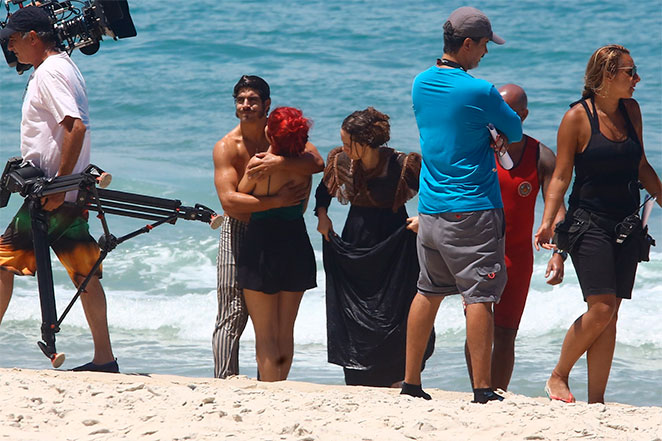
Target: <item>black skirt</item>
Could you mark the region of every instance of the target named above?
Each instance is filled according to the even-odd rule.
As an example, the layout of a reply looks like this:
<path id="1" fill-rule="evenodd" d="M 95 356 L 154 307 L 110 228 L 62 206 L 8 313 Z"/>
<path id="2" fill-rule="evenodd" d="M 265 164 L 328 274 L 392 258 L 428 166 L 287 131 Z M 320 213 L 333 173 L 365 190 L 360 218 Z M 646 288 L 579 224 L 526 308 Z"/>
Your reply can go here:
<path id="1" fill-rule="evenodd" d="M 326 282 L 328 361 L 351 370 L 363 371 L 369 376 L 374 375 L 384 379 L 385 386 L 404 378 L 407 317 L 411 302 L 417 291 L 416 285 L 419 273 L 419 267 L 416 252 L 416 234 L 406 229 L 407 214 L 404 206 L 395 213 L 389 209 L 351 206 L 342 237 L 331 235 L 328 242 L 323 239 L 323 252 Z M 434 348 L 434 334 L 433 330 L 425 359 L 429 358 Z"/>
<path id="2" fill-rule="evenodd" d="M 315 258 L 303 217 L 291 220 L 273 217 L 260 219 L 251 219 L 247 228 L 246 236 L 242 244 L 238 259 L 237 280 L 240 288 L 272 294 L 282 291 L 300 292 L 316 287 L 316 265 Z"/>

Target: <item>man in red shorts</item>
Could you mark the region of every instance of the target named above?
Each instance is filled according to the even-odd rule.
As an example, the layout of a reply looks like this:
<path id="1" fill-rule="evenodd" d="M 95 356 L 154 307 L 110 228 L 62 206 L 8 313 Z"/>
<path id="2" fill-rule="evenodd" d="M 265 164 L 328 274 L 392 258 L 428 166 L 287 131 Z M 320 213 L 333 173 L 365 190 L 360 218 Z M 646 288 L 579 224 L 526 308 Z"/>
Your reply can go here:
<path id="1" fill-rule="evenodd" d="M 555 166 L 555 156 L 552 150 L 534 138 L 524 134 L 520 141 L 508 145 L 507 149 L 514 163 L 513 169 L 506 170 L 497 162 L 497 167 L 506 223 L 505 248 L 505 257 L 508 280 L 500 300 L 494 307 L 494 338 L 491 368 L 492 388 L 506 391 L 512 375 L 515 357 L 515 341 L 528 293 L 534 262 L 532 242 L 532 232 L 535 214 L 535 204 L 540 187 L 545 192 Z M 520 86 L 508 84 L 498 89 L 505 102 L 515 111 L 523 123 L 528 115 L 528 102 L 526 93 Z M 563 280 L 565 253 L 554 252 L 549 261 L 545 275 L 548 284 L 553 285 L 559 284 Z M 565 207 L 561 206 L 555 222 L 563 220 L 565 216 Z M 467 356 L 467 363 L 471 377 L 470 361 Z"/>

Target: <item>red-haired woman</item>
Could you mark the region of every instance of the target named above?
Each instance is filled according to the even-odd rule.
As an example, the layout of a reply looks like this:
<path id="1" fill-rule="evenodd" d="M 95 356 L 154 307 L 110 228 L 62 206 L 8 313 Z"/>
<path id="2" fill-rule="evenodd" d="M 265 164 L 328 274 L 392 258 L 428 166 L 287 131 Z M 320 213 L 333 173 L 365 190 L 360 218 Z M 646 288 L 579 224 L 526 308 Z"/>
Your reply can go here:
<path id="1" fill-rule="evenodd" d="M 553 220 L 572 178 L 573 167 L 575 178 L 565 221 L 556 227 L 558 248 L 570 253 L 588 309 L 569 329 L 564 340 L 559 360 L 544 388 L 550 398 L 566 402 L 575 402 L 567 384 L 570 372 L 582 354 L 586 353 L 588 369 L 588 403 L 603 403 L 615 346 L 617 316 L 622 299 L 630 299 L 644 236 L 639 219 L 631 216 L 639 211 L 639 182 L 662 203 L 662 183 L 648 162 L 643 148 L 642 119 L 639 105 L 632 97 L 636 84 L 640 81 L 635 64 L 628 50 L 620 45 L 609 45 L 597 49 L 588 61 L 582 98 L 567 111 L 558 130 L 556 166 L 545 199 L 545 207 L 541 225 L 535 236 L 536 247 L 552 248 Z M 634 227 L 628 237 L 618 237 L 620 232 L 625 232 L 625 222 Z"/>
<path id="2" fill-rule="evenodd" d="M 243 292 L 249 315 L 254 326 L 256 342 L 256 355 L 260 381 L 277 381 L 286 379 L 293 359 L 293 329 L 303 292 L 316 286 L 316 269 L 315 258 L 303 218 L 306 199 L 296 205 L 252 213 L 247 229 L 246 236 L 238 257 L 238 283 Z M 267 121 L 266 136 L 270 143 L 270 152 L 276 155 L 288 157 L 297 157 L 303 155 L 308 138 L 310 123 L 297 108 L 279 107 L 272 112 Z M 240 192 L 263 196 L 277 193 L 280 188 L 287 184 L 310 184 L 311 176 L 276 172 L 260 180 L 249 179 L 245 174 L 238 186 Z"/>

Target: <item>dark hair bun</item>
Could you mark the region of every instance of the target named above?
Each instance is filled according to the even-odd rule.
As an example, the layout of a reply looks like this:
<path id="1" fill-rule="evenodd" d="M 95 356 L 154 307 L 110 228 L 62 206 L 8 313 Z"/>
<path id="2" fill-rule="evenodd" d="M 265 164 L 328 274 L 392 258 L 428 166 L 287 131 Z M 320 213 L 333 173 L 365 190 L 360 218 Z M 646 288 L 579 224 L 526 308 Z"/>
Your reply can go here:
<path id="1" fill-rule="evenodd" d="M 353 141 L 362 144 L 367 145 L 373 148 L 377 148 L 387 143 L 390 138 L 390 131 L 389 116 L 376 110 L 373 106 L 368 108 L 354 112 L 344 119 L 342 129 L 350 135 Z"/>

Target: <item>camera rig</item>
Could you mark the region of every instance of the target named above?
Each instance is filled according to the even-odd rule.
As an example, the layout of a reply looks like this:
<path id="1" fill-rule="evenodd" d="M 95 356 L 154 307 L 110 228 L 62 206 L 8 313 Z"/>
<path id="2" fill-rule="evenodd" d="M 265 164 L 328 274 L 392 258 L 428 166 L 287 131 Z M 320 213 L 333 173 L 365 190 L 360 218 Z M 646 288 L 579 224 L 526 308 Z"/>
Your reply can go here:
<path id="1" fill-rule="evenodd" d="M 10 4 L 17 5 L 21 8 L 30 5 L 42 8 L 48 12 L 52 25 L 57 47 L 69 54 L 77 48 L 86 55 L 91 55 L 97 52 L 100 46 L 100 42 L 105 35 L 115 39 L 133 37 L 137 35 L 130 13 L 127 0 L 66 0 L 62 1 L 46 0 L 39 1 L 33 0 L 4 0 L 7 11 L 7 16 L 5 20 L 0 20 L 0 28 L 4 28 L 11 14 Z M 19 75 L 29 69 L 30 65 L 19 62 L 14 54 L 8 50 L 6 41 L 2 41 L 1 45 L 7 62 L 10 67 L 15 67 Z"/>
<path id="2" fill-rule="evenodd" d="M 192 207 L 182 205 L 181 201 L 154 197 L 105 189 L 111 183 L 111 176 L 98 167 L 90 164 L 82 173 L 46 179 L 40 169 L 24 164 L 19 156 L 7 162 L 0 180 L 0 208 L 5 207 L 12 193 L 17 193 L 24 197 L 30 213 L 42 320 L 41 330 L 42 340 L 37 343 L 44 354 L 48 357 L 55 369 L 64 362 L 65 354 L 56 352 L 55 335 L 59 330 L 62 322 L 99 267 L 109 252 L 125 241 L 144 233 L 148 233 L 154 228 L 165 223 L 175 224 L 178 219 L 194 220 L 209 223 L 212 229 L 219 228 L 223 218 L 206 206 L 198 204 Z M 68 203 L 87 210 L 95 211 L 101 222 L 103 233 L 99 240 L 100 255 L 60 317 L 57 316 L 48 235 L 48 223 L 49 213 L 41 208 L 41 198 L 49 195 L 75 190 L 79 193 L 75 203 Z M 106 219 L 106 214 L 117 215 L 148 220 L 152 223 L 120 237 L 111 234 Z"/>

